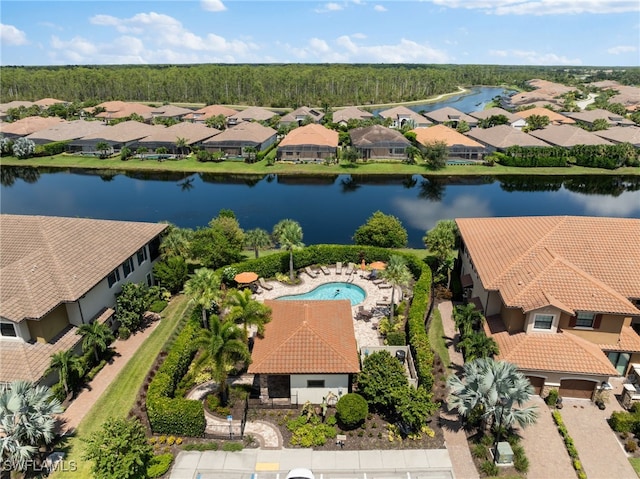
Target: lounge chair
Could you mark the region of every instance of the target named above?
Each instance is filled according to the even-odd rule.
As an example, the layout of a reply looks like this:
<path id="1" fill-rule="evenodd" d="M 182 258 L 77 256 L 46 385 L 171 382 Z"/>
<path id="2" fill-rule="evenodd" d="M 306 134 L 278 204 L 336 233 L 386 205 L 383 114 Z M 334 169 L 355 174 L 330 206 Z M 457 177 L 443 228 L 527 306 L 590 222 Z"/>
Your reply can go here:
<path id="1" fill-rule="evenodd" d="M 348 276 L 352 275 L 355 269 L 355 264 L 351 262 L 349 262 L 345 274 Z"/>
<path id="2" fill-rule="evenodd" d="M 305 272 L 312 278 L 316 278 L 317 276 L 316 272 L 315 272 L 308 266 L 304 268 Z"/>
<path id="3" fill-rule="evenodd" d="M 336 262 L 336 274 L 341 275 L 342 273 L 342 262 Z"/>
<path id="4" fill-rule="evenodd" d="M 260 286 L 261 287 L 265 290 L 272 290 L 273 288 L 273 286 L 268 284 L 264 279 L 264 278 L 261 277 L 257 279 Z"/>
<path id="5" fill-rule="evenodd" d="M 371 280 L 373 281 L 371 282 L 375 285 L 379 285 L 383 283 L 384 283 L 385 280 L 383 279 L 378 278 L 378 279 Z"/>
<path id="6" fill-rule="evenodd" d="M 320 266 L 320 268 L 324 275 L 328 275 L 330 274 L 330 270 L 326 267 L 324 266 Z"/>
<path id="7" fill-rule="evenodd" d="M 380 283 L 379 285 L 378 283 L 378 288 L 381 289 L 391 289 L 392 287 L 393 286 L 387 283 Z"/>

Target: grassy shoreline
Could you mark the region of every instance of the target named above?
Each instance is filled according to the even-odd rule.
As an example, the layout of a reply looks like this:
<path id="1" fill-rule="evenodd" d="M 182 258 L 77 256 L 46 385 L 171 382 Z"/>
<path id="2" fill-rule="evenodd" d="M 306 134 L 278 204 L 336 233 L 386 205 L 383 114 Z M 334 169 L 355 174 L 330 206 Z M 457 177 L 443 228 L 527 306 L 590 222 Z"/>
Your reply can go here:
<path id="1" fill-rule="evenodd" d="M 0 167 L 11 166 L 58 169 L 65 170 L 91 170 L 104 171 L 113 174 L 129 172 L 168 173 L 236 175 L 264 175 L 275 174 L 283 176 L 334 176 L 338 175 L 395 176 L 421 175 L 426 176 L 496 176 L 513 175 L 536 176 L 561 176 L 608 175 L 618 176 L 627 175 L 640 176 L 640 167 L 627 167 L 611 170 L 573 166 L 563 167 L 520 168 L 497 165 L 491 167 L 479 165 L 452 165 L 439 170 L 431 170 L 421 165 L 412 165 L 396 162 L 377 162 L 359 163 L 354 165 L 343 163 L 336 165 L 312 164 L 290 164 L 278 163 L 269 167 L 265 160 L 252 164 L 236 161 L 230 161 L 201 163 L 191 156 L 181 160 L 170 160 L 164 161 L 131 159 L 123 162 L 119 158 L 101 159 L 93 157 L 81 157 L 63 154 L 52 157 L 33 158 L 21 160 L 11 157 L 0 158 Z"/>

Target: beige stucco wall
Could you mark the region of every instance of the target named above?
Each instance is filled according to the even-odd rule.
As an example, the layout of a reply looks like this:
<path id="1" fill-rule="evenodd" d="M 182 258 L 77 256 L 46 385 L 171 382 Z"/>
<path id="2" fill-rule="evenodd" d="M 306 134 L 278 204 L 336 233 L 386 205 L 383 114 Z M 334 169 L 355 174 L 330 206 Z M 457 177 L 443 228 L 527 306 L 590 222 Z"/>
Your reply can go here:
<path id="1" fill-rule="evenodd" d="M 562 380 L 568 380 L 572 379 L 592 381 L 596 386 L 600 385 L 603 381 L 608 382 L 610 376 L 598 375 L 584 375 L 573 373 L 566 373 L 542 371 L 530 370 L 521 370 L 522 373 L 527 376 L 541 377 L 545 379 L 545 382 L 542 390 L 541 397 L 546 397 L 551 389 L 559 389 Z"/>
<path id="2" fill-rule="evenodd" d="M 590 328 L 573 328 L 569 327 L 570 316 L 563 312 L 559 325 L 563 329 L 570 331 L 574 334 L 596 344 L 616 344 L 619 338 L 620 332 L 624 324 L 630 324 L 631 318 L 626 318 L 619 315 L 603 315 L 601 321 L 600 328 L 596 329 Z"/>
<path id="3" fill-rule="evenodd" d="M 31 338 L 41 343 L 47 343 L 69 325 L 69 321 L 67 316 L 66 307 L 63 303 L 39 320 L 27 320 L 27 323 Z"/>
<path id="4" fill-rule="evenodd" d="M 556 333 L 558 328 L 560 317 L 562 313 L 559 309 L 549 306 L 545 307 L 531 311 L 525 315 L 525 331 L 528 333 L 537 332 L 552 333 Z M 551 329 L 547 330 L 543 329 L 534 329 L 535 317 L 537 314 L 546 315 L 553 315 L 554 317 Z"/>

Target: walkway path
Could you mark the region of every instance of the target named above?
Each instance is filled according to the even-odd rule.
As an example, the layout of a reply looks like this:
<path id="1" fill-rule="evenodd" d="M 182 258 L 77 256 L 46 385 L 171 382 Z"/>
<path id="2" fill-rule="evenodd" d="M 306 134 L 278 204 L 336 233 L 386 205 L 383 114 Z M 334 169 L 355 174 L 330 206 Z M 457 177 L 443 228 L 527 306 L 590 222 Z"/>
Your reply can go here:
<path id="1" fill-rule="evenodd" d="M 95 377 L 86 388 L 81 391 L 61 416 L 64 423 L 64 427 L 67 431 L 73 428 L 77 428 L 83 418 L 91 409 L 102 394 L 113 381 L 135 353 L 156 328 L 160 322 L 156 321 L 142 331 L 137 333 L 126 340 L 116 340 L 112 346 L 115 351 L 115 355 L 112 361 L 105 366 Z"/>
<path id="2" fill-rule="evenodd" d="M 469 449 L 466 433 L 462 427 L 458 415 L 454 412 L 444 411 L 440 413 L 446 447 L 449 452 L 455 476 L 458 479 L 477 479 L 479 476 Z M 459 338 L 456 333 L 455 326 L 452 316 L 453 306 L 451 301 L 444 301 L 438 304 L 438 308 L 441 314 L 445 336 L 451 339 L 448 349 L 451 362 L 451 373 L 460 369 L 464 363 L 464 361 L 461 353 L 455 350 L 455 345 Z"/>

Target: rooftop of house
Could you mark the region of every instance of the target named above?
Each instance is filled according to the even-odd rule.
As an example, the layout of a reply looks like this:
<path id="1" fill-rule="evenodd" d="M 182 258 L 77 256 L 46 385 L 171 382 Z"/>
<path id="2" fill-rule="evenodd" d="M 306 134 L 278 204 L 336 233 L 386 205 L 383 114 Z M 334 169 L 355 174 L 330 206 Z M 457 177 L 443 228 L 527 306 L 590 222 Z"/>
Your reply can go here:
<path id="1" fill-rule="evenodd" d="M 374 146 L 384 144 L 391 144 L 399 146 L 410 146 L 411 144 L 409 140 L 399 131 L 385 127 L 381 125 L 372 125 L 372 126 L 353 129 L 349 132 L 354 146 L 361 147 Z"/>
<path id="2" fill-rule="evenodd" d="M 575 120 L 591 123 L 598 119 L 603 119 L 610 125 L 624 125 L 628 126 L 635 125 L 635 123 L 621 115 L 616 114 L 603 109 L 595 109 L 591 110 L 587 110 L 579 112 L 569 112 L 565 115 Z"/>
<path id="3" fill-rule="evenodd" d="M 533 115 L 544 116 L 548 118 L 551 123 L 560 124 L 573 124 L 576 122 L 573 119 L 544 107 L 535 107 L 533 108 L 517 112 L 514 114 L 526 120 L 528 118 Z"/>
<path id="4" fill-rule="evenodd" d="M 65 141 L 80 138 L 87 135 L 92 134 L 107 128 L 107 125 L 101 121 L 87 121 L 80 119 L 81 120 L 65 121 L 61 123 L 57 123 L 46 129 L 37 131 L 28 135 L 27 138 L 37 142 L 50 142 Z"/>
<path id="5" fill-rule="evenodd" d="M 451 128 L 441 124 L 429 127 L 423 128 L 417 128 L 412 130 L 416 135 L 416 140 L 421 143 L 424 144 L 436 142 L 445 142 L 449 147 L 458 146 L 483 149 L 483 145 Z"/>
<path id="6" fill-rule="evenodd" d="M 302 106 L 284 115 L 281 119 L 281 123 L 288 123 L 296 121 L 301 118 L 310 117 L 314 122 L 318 122 L 324 117 L 324 113 L 319 109 Z"/>
<path id="7" fill-rule="evenodd" d="M 274 117 L 279 115 L 275 112 L 261 107 L 253 106 L 243 110 L 242 110 L 228 117 L 228 121 L 234 121 L 237 123 L 249 121 L 267 121 Z"/>
<path id="8" fill-rule="evenodd" d="M 229 117 L 238 113 L 237 111 L 228 107 L 220 105 L 209 105 L 194 111 L 185 115 L 184 118 L 186 120 L 205 120 L 209 118 L 214 117 L 221 115 L 225 117 Z"/>
<path id="9" fill-rule="evenodd" d="M 424 113 L 424 116 L 430 120 L 437 123 L 444 123 L 454 121 L 464 121 L 471 125 L 475 125 L 478 121 L 475 117 L 468 115 L 463 112 L 452 107 L 444 107 Z"/>
<path id="10" fill-rule="evenodd" d="M 187 122 L 181 122 L 166 128 L 158 124 L 150 134 L 140 140 L 140 144 L 151 143 L 170 143 L 175 144 L 178 138 L 184 138 L 189 145 L 208 139 L 220 133 L 220 130 L 208 127 L 202 124 Z"/>
<path id="11" fill-rule="evenodd" d="M 142 117 L 146 120 L 151 119 L 153 108 L 144 104 L 132 102 L 114 101 L 107 101 L 96 106 L 106 109 L 104 111 L 95 115 L 96 118 L 111 119 L 117 119 L 126 118 L 134 114 L 140 115 Z M 94 108 L 89 109 L 94 111 Z"/>
<path id="12" fill-rule="evenodd" d="M 229 128 L 214 137 L 211 138 L 205 142 L 206 145 L 210 145 L 227 142 L 237 142 L 258 143 L 262 143 L 277 135 L 277 131 L 272 128 L 263 126 L 262 124 L 255 122 L 243 122 L 232 128 Z"/>
<path id="13" fill-rule="evenodd" d="M 375 116 L 373 114 L 367 111 L 361 109 L 354 106 L 344 108 L 337 110 L 333 112 L 333 123 L 347 122 L 353 119 L 359 120 L 372 118 Z"/>
<path id="14" fill-rule="evenodd" d="M 378 113 L 380 117 L 387 119 L 388 118 L 396 120 L 403 118 L 409 119 L 413 121 L 416 125 L 430 125 L 432 122 L 424 116 L 404 106 L 397 106 L 395 107 L 381 111 Z"/>
<path id="15" fill-rule="evenodd" d="M 164 105 L 157 107 L 153 107 L 152 114 L 153 116 L 166 117 L 181 117 L 185 115 L 193 112 L 193 110 L 191 109 L 169 104 L 170 105 Z"/>
<path id="16" fill-rule="evenodd" d="M 338 131 L 330 130 L 319 124 L 309 124 L 295 129 L 288 133 L 280 143 L 278 147 L 311 145 L 326 146 L 337 148 L 339 139 Z"/>
<path id="17" fill-rule="evenodd" d="M 57 117 L 43 117 L 36 116 L 32 117 L 26 117 L 11 123 L 0 123 L 0 132 L 7 135 L 14 136 L 24 136 L 65 123 L 65 120 Z"/>
<path id="18" fill-rule="evenodd" d="M 307 301 L 267 300 L 264 304 L 272 309 L 272 320 L 266 324 L 264 338 L 256 339 L 248 372 L 255 374 L 348 374 L 360 372 L 359 360 L 352 317 L 351 303 L 347 300 L 333 301 Z"/>
<path id="19" fill-rule="evenodd" d="M 618 143 L 631 143 L 637 147 L 640 146 L 640 127 L 634 126 L 625 127 L 619 126 L 613 127 L 604 130 L 599 130 L 592 133 L 611 142 Z"/>
<path id="20" fill-rule="evenodd" d="M 151 125 L 132 120 L 116 124 L 81 137 L 79 141 L 85 142 L 96 141 L 104 141 L 114 143 L 125 143 L 141 139 L 153 134 L 157 131 L 162 131 L 166 128 L 161 125 Z"/>
<path id="21" fill-rule="evenodd" d="M 549 144 L 520 130 L 507 125 L 499 125 L 485 129 L 481 128 L 474 128 L 467 132 L 466 136 L 470 137 L 480 142 L 496 148 L 507 148 L 511 146 L 519 146 L 524 147 L 535 146 L 548 147 Z"/>
<path id="22" fill-rule="evenodd" d="M 593 133 L 576 126 L 564 124 L 562 125 L 550 125 L 542 129 L 529 131 L 529 134 L 552 145 L 566 147 L 570 147 L 578 145 L 607 145 L 611 144 L 609 141 Z"/>
<path id="23" fill-rule="evenodd" d="M 493 116 L 497 116 L 502 115 L 508 119 L 511 124 L 517 121 L 522 119 L 522 118 L 508 111 L 498 107 L 493 107 L 488 109 L 472 112 L 468 114 L 475 118 L 480 120 L 487 119 Z"/>

